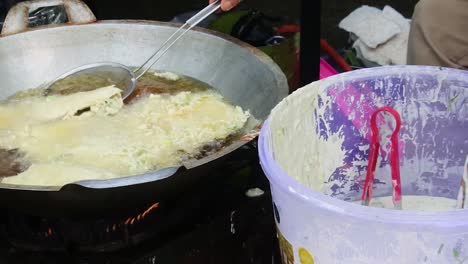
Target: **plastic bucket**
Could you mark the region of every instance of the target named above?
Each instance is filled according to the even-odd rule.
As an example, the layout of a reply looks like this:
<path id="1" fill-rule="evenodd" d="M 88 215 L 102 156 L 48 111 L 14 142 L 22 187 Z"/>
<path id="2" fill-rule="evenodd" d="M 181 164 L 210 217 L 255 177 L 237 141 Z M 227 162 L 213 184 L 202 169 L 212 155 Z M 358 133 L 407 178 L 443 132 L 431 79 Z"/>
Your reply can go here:
<path id="1" fill-rule="evenodd" d="M 450 210 L 439 212 L 422 212 L 365 207 L 344 200 L 360 198 L 366 168 L 370 133 L 369 124 L 370 115 L 378 107 L 391 106 L 398 110 L 402 118 L 400 154 L 403 200 L 404 205 L 405 195 L 424 195 L 456 199 L 460 184 L 450 179 L 460 179 L 468 149 L 468 72 L 464 71 L 434 67 L 406 66 L 394 66 L 360 70 L 333 76 L 300 89 L 281 102 L 274 110 L 263 126 L 259 140 L 259 153 L 262 167 L 270 182 L 283 263 L 348 264 L 462 263 L 468 259 L 468 210 Z M 374 196 L 391 194 L 391 184 L 388 175 L 388 161 L 383 159 L 378 168 L 381 184 L 375 185 Z M 306 172 L 310 174 L 310 181 L 326 182 L 324 189 L 312 190 L 304 180 L 298 181 L 292 175 Z M 314 137 L 320 137 L 322 144 L 313 143 Z"/>

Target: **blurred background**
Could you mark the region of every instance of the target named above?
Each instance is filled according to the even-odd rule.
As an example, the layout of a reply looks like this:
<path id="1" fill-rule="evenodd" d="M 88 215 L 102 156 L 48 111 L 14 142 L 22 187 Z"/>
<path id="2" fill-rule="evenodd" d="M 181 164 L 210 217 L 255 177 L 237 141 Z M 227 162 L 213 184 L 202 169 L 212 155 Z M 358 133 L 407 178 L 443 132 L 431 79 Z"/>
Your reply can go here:
<path id="1" fill-rule="evenodd" d="M 208 1 L 200 0 L 174 0 L 170 1 L 154 0 L 84 0 L 94 12 L 98 19 L 142 19 L 166 21 L 179 14 L 202 8 Z M 338 22 L 361 5 L 369 5 L 382 8 L 386 5 L 390 5 L 406 17 L 411 17 L 416 0 L 348 0 L 344 1 L 340 0 L 329 0 L 322 1 L 321 14 L 321 33 L 322 37 L 328 40 L 330 44 L 336 47 L 345 46 L 348 36 L 347 32 L 338 29 Z M 251 9 L 256 9 L 266 14 L 276 16 L 280 16 L 284 17 L 292 22 L 299 21 L 300 9 L 300 0 L 245 0 L 240 8 Z M 7 11 L 11 6 L 20 1 L 16 0 L 0 0 L 0 18 L 3 19 Z"/>
<path id="2" fill-rule="evenodd" d="M 358 8 L 367 5 L 380 10 L 389 5 L 400 16 L 408 26 L 417 0 L 352 0 L 342 1 L 336 0 L 320 1 L 298 0 L 246 0 L 230 12 L 214 15 L 199 25 L 219 32 L 231 35 L 260 49 L 272 58 L 280 67 L 288 79 L 291 92 L 310 82 L 342 72 L 357 69 L 376 66 L 406 63 L 406 42 L 408 31 L 402 30 L 398 41 L 387 41 L 374 50 L 363 46 L 356 47 L 356 37 L 338 26 L 340 22 Z M 98 20 L 121 19 L 134 19 L 164 21 L 183 23 L 193 14 L 207 5 L 208 0 L 175 0 L 171 1 L 155 0 L 82 0 L 91 8 Z M 30 11 L 30 25 L 38 26 L 53 23 L 63 23 L 67 20 L 58 21 L 63 17 L 64 9 L 49 10 Z M 19 0 L 2 0 L 0 4 L 0 26 L 7 12 Z M 381 32 L 368 32 L 367 35 L 378 34 L 386 31 L 382 28 Z M 404 49 L 400 48 L 400 43 L 404 44 Z"/>

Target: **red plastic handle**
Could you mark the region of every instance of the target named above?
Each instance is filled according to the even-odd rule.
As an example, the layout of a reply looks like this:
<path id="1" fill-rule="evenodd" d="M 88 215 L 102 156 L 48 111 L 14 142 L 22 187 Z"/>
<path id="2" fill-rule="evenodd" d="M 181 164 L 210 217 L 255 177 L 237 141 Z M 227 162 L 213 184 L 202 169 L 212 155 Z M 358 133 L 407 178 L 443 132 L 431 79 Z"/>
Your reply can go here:
<path id="1" fill-rule="evenodd" d="M 328 54 L 330 57 L 338 66 L 340 68 L 344 71 L 352 71 L 352 69 L 348 63 L 346 61 L 325 39 L 320 39 L 320 46 L 321 50 Z"/>

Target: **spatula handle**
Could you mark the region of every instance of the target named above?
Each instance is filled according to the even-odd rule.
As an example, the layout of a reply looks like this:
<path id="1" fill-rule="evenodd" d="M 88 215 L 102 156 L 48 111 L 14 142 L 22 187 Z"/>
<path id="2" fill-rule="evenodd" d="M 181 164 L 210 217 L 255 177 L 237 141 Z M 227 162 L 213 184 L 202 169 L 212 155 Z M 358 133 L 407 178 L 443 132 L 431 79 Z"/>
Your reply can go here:
<path id="1" fill-rule="evenodd" d="M 199 12 L 193 16 L 183 25 L 177 30 L 163 43 L 161 47 L 157 49 L 153 55 L 144 63 L 139 68 L 134 71 L 137 75 L 137 79 L 144 75 L 175 43 L 186 33 L 221 7 L 221 1 L 217 0 L 209 5 Z"/>

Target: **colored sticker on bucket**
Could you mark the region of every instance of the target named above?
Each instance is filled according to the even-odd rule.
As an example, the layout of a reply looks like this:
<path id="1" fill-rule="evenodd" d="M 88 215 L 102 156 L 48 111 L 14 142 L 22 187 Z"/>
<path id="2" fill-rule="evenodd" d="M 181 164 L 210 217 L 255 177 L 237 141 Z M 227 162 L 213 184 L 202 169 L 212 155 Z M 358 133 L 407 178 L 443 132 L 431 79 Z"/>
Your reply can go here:
<path id="1" fill-rule="evenodd" d="M 312 256 L 306 249 L 301 247 L 298 252 L 300 261 L 301 264 L 313 264 L 315 263 Z"/>

